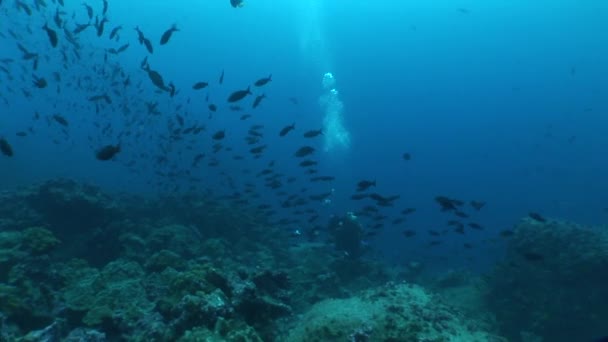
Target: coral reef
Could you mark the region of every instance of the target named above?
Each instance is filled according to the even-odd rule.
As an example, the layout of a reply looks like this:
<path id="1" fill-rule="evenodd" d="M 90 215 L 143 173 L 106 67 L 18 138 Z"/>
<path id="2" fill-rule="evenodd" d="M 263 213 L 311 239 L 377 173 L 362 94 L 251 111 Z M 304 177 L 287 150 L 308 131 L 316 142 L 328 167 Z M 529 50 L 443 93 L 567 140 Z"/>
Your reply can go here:
<path id="1" fill-rule="evenodd" d="M 480 328 L 483 324 L 463 317 L 418 286 L 404 283 L 400 284 L 391 284 L 363 292 L 358 295 L 345 299 L 327 299 L 316 304 L 295 323 L 295 327 L 282 340 L 291 342 L 338 341 L 451 341 L 486 342 L 496 340 L 493 336 Z"/>
<path id="2" fill-rule="evenodd" d="M 515 230 L 515 234 L 508 245 L 504 263 L 496 268 L 488 279 L 487 303 L 496 316 L 503 334 L 513 340 L 519 340 L 521 335 L 538 336 L 547 341 L 574 341 L 593 340 L 606 334 L 606 323 L 608 319 L 608 279 L 608 233 L 605 229 L 585 227 L 568 222 L 554 221 L 541 222 L 530 219 L 523 219 Z"/>
<path id="3" fill-rule="evenodd" d="M 403 284 L 383 286 L 390 278 L 386 268 L 371 258 L 363 258 L 364 246 L 350 244 L 344 232 L 338 228 L 333 238 L 345 238 L 338 254 L 333 244 L 287 243 L 284 232 L 244 210 L 238 210 L 225 201 L 190 195 L 184 198 L 137 199 L 129 196 L 104 194 L 99 189 L 69 181 L 53 181 L 39 186 L 0 194 L 7 204 L 1 208 L 0 237 L 0 340 L 8 342 L 50 340 L 81 341 L 251 341 L 306 340 L 303 334 L 312 334 L 313 340 L 402 341 L 399 335 L 431 341 L 454 337 L 473 338 L 484 335 L 482 331 L 418 287 Z"/>

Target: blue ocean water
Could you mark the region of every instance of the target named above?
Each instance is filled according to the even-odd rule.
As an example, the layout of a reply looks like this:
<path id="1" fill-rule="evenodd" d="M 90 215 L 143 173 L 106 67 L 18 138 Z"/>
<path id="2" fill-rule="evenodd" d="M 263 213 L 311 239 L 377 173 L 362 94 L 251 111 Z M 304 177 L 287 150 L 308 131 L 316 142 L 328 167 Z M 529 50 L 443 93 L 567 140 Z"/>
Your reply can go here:
<path id="1" fill-rule="evenodd" d="M 189 1 L 110 2 L 105 35 L 99 39 L 92 27 L 78 36 L 84 55 L 77 61 L 70 54 L 70 45 L 63 40 L 53 50 L 41 25 L 54 19 L 51 7 L 30 17 L 6 0 L 1 7 L 2 57 L 16 60 L 4 65 L 12 75 L 2 74 L 2 133 L 16 149 L 14 158 L 2 158 L 2 186 L 9 187 L 55 177 L 77 178 L 128 192 L 154 193 L 162 189 L 153 185 L 155 180 L 188 187 L 188 179 L 179 175 L 158 180 L 153 155 L 161 153 L 177 168 L 203 180 L 201 186 L 224 194 L 232 191 L 223 187 L 221 172 L 241 183 L 258 181 L 239 172 L 245 166 L 255 169 L 265 162 L 235 162 L 218 153 L 222 168 L 190 168 L 188 154 L 207 151 L 212 142 L 206 134 L 189 146 L 178 141 L 164 147 L 158 135 L 167 135 L 167 123 L 177 112 L 205 125 L 208 133 L 224 128 L 235 153 L 246 154 L 247 147 L 240 138 L 251 123 L 237 120 L 242 113 L 228 111 L 225 99 L 232 90 L 245 88 L 254 80 L 272 74 L 272 82 L 262 90 L 268 97 L 259 108 L 245 110 L 253 115 L 252 122 L 264 124 L 265 161 L 274 160 L 283 174 L 302 174 L 292 153 L 307 141 L 295 136 L 307 129 L 322 129 L 326 109 L 318 103 L 324 93 L 323 74 L 332 72 L 342 105 L 341 122 L 350 142 L 324 152 L 321 139 L 315 141 L 320 173 L 337 177 L 333 183 L 312 186 L 319 192 L 333 191 L 329 212 L 356 211 L 360 204 L 349 199 L 360 179 L 377 180 L 377 191 L 401 196 L 394 212 L 408 206 L 418 209 L 410 225 L 431 228 L 444 220 L 432 198 L 440 194 L 466 200 L 477 199 L 489 203 L 475 219 L 487 226 L 484 239 L 511 225 L 531 211 L 584 223 L 605 222 L 608 187 L 605 177 L 608 162 L 604 156 L 606 142 L 606 84 L 608 80 L 606 18 L 608 6 L 602 1 L 476 2 L 374 2 L 270 1 L 258 0 L 236 10 L 222 1 L 205 2 Z M 146 55 L 151 66 L 179 88 L 175 98 L 159 94 L 138 65 Z M 65 134 L 53 124 L 35 123 L 35 133 L 21 139 L 14 134 L 30 126 L 35 112 L 45 117 L 59 112 L 71 122 Z M 397 256 L 414 247 L 398 237 L 400 229 L 387 229 L 378 240 L 380 249 Z M 93 150 L 104 144 L 117 143 L 127 131 L 133 135 L 122 139 L 123 152 L 108 164 L 95 160 Z M 88 21 L 85 9 L 80 2 L 65 1 L 66 28 Z M 33 73 L 21 58 L 16 42 L 41 55 L 39 69 Z M 113 90 L 114 104 L 96 112 L 88 97 Z M 48 89 L 32 89 L 31 73 L 51 78 L 52 72 L 60 72 L 61 81 L 51 81 Z M 112 86 L 111 68 L 120 68 L 138 89 Z M 136 41 L 135 26 L 140 27 L 156 46 L 152 55 Z M 199 81 L 215 83 L 224 69 L 225 85 L 195 92 L 190 86 Z M 154 117 L 141 115 L 143 101 L 157 102 L 161 114 Z M 158 38 L 174 23 L 179 29 L 166 46 L 158 46 Z M 283 139 L 274 132 L 294 122 L 297 131 Z M 127 43 L 131 46 L 122 55 L 107 55 L 106 49 Z M 209 121 L 205 98 L 221 107 Z M 110 41 L 107 36 L 116 25 L 122 25 L 119 42 Z M 112 125 L 111 134 L 103 135 L 94 123 Z M 86 89 L 72 84 L 86 76 L 92 77 Z M 299 179 L 294 188 L 309 186 L 305 179 Z M 273 202 L 273 193 L 262 193 L 264 199 Z M 409 162 L 401 158 L 406 151 L 413 157 Z M 121 113 L 121 105 L 129 108 L 132 114 Z M 101 11 L 102 1 L 90 5 Z M 297 98 L 297 106 L 287 99 Z M 21 88 L 32 94 L 27 98 Z"/>
<path id="2" fill-rule="evenodd" d="M 605 224 L 608 214 L 608 133 L 608 4 L 604 1 L 387 1 L 300 1 L 246 0 L 241 8 L 233 8 L 228 1 L 108 1 L 107 15 L 102 15 L 103 1 L 85 1 L 95 12 L 91 19 L 81 1 L 0 1 L 0 136 L 11 145 L 15 156 L 0 155 L 0 186 L 4 191 L 63 177 L 101 186 L 104 191 L 130 193 L 149 197 L 190 192 L 239 197 L 250 184 L 258 197 L 246 199 L 251 207 L 268 203 L 277 212 L 270 220 L 289 219 L 280 229 L 299 232 L 311 229 L 314 224 L 296 210 L 311 209 L 323 227 L 332 215 L 359 214 L 373 199 L 352 200 L 360 180 L 376 181 L 371 191 L 384 197 L 399 196 L 380 209 L 380 218 L 359 217 L 366 232 L 380 221 L 383 225 L 363 241 L 390 264 L 404 265 L 412 261 L 424 261 L 429 269 L 489 270 L 503 255 L 506 241 L 499 235 L 532 212 L 551 218 L 591 225 Z M 462 200 L 468 218 L 461 221 L 483 226 L 464 235 L 447 233 L 446 222 L 454 217 L 439 207 L 436 196 Z M 156 87 L 142 66 L 145 57 L 150 68 L 176 87 L 174 96 Z M 300 208 L 284 205 L 290 194 L 324 195 Z M 102 146 L 119 144 L 121 150 L 110 161 L 97 160 L 96 153 Z M 252 125 L 262 125 L 263 137 L 250 144 L 245 140 Z M 282 181 L 278 188 L 271 188 L 261 171 L 269 168 Z M 229 104 L 227 98 L 236 90 L 253 90 L 244 100 Z M 297 164 L 307 158 L 318 162 L 314 176 Z M 43 25 L 47 24 L 59 35 L 58 47 L 52 47 Z M 152 41 L 153 53 L 138 41 L 136 26 Z M 294 155 L 301 146 L 315 147 L 312 157 L 299 158 Z M 177 28 L 166 45 L 159 45 L 160 37 L 174 24 Z M 417 209 L 402 222 L 393 223 L 407 207 Z M 49 84 L 41 90 L 33 85 L 33 77 L 43 77 Z M 104 17 L 108 20 L 100 37 L 93 24 Z M 112 103 L 90 101 L 91 96 L 106 94 Z M 205 127 L 199 135 L 183 133 L 187 127 Z M 249 151 L 256 146 L 266 146 L 259 159 Z M 302 137 L 308 130 L 322 130 L 322 134 L 313 138 Z M 78 24 L 92 23 L 83 33 L 73 33 Z M 122 25 L 117 39 L 109 39 L 110 30 Z M 482 210 L 473 210 L 469 201 L 485 202 Z M 278 132 L 293 123 L 296 128 L 281 137 Z M 270 83 L 256 87 L 253 82 L 271 76 Z M 125 52 L 116 55 L 108 51 L 129 44 Z M 259 107 L 251 108 L 255 97 L 265 95 Z M 226 131 L 224 140 L 213 140 L 213 133 Z M 38 57 L 25 58 L 19 44 Z M 192 89 L 196 82 L 209 82 L 203 90 Z M 328 181 L 310 181 L 315 176 L 335 177 Z M 62 116 L 69 124 L 63 127 L 53 115 Z M 414 237 L 404 237 L 405 230 L 417 231 Z M 76 42 L 69 42 L 66 31 L 71 32 Z M 439 231 L 439 237 L 430 236 L 427 231 Z M 60 26 L 54 21 L 60 10 Z M 34 12 L 30 16 L 20 3 Z"/>

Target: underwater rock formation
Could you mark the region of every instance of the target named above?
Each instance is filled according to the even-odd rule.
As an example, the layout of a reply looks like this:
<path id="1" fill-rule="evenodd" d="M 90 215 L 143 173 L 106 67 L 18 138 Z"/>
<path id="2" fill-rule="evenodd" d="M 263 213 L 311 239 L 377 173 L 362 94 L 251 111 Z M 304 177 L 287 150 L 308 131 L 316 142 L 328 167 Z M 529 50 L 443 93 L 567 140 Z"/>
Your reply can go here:
<path id="1" fill-rule="evenodd" d="M 289 245 L 283 232 L 221 201 L 205 198 L 142 200 L 116 195 L 111 197 L 92 187 L 71 182 L 55 181 L 11 193 L 0 194 L 8 203 L 0 211 L 4 216 L 0 224 L 0 341 L 14 342 L 37 340 L 96 341 L 315 341 L 303 337 L 306 333 L 320 341 L 373 341 L 383 337 L 385 341 L 406 341 L 402 337 L 438 338 L 457 336 L 473 341 L 484 334 L 474 319 L 464 324 L 464 318 L 418 287 L 403 284 L 382 286 L 391 278 L 380 263 L 360 257 L 364 250 L 354 245 L 342 244 L 353 253 L 336 253 L 333 245 L 313 244 Z M 91 215 L 77 220 L 61 217 L 70 214 L 72 204 Z"/>
<path id="2" fill-rule="evenodd" d="M 461 316 L 458 312 L 439 302 L 437 298 L 427 293 L 421 287 L 404 283 L 398 284 L 392 283 L 382 287 L 366 291 L 347 299 L 328 299 L 315 304 L 295 325 L 293 329 L 281 340 L 290 342 L 337 341 L 454 341 L 480 342 L 501 341 L 482 329 L 484 324 Z"/>
<path id="3" fill-rule="evenodd" d="M 545 222 L 526 218 L 518 224 L 508 246 L 504 263 L 496 268 L 488 280 L 487 302 L 501 326 L 501 332 L 510 339 L 519 340 L 521 335 L 538 336 L 546 341 L 574 341 L 593 340 L 606 334 L 608 309 L 608 230 L 599 227 L 593 228 L 580 226 L 573 223 L 549 220 Z"/>

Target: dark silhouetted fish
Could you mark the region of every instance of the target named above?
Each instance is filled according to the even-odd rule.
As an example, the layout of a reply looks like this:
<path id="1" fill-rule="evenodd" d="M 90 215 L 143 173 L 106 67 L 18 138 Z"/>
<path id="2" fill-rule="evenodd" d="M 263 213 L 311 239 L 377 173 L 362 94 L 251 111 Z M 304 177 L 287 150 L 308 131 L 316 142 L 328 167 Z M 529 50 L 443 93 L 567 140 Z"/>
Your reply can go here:
<path id="1" fill-rule="evenodd" d="M 409 153 L 403 153 L 402 158 L 406 161 L 412 160 L 411 159 L 411 154 Z"/>
<path id="2" fill-rule="evenodd" d="M 86 9 L 88 17 L 91 20 L 93 17 L 93 8 L 87 4 L 85 3 L 83 3 L 83 5 Z"/>
<path id="3" fill-rule="evenodd" d="M 150 39 L 144 38 L 143 41 L 143 43 L 150 54 L 153 54 L 153 48 L 152 43 L 148 40 Z"/>
<path id="4" fill-rule="evenodd" d="M 118 26 L 113 29 L 112 30 L 109 37 L 110 40 L 114 39 L 115 37 L 117 38 L 118 33 L 122 28 L 122 26 Z"/>
<path id="5" fill-rule="evenodd" d="M 256 87 L 260 87 L 265 85 L 271 81 L 272 79 L 271 80 L 272 75 L 267 76 L 269 77 L 258 79 L 254 84 Z"/>
<path id="6" fill-rule="evenodd" d="M 415 236 L 416 234 L 416 232 L 412 230 L 404 230 L 403 233 L 404 236 L 408 238 L 411 237 Z"/>
<path id="7" fill-rule="evenodd" d="M 120 145 L 106 145 L 98 150 L 96 153 L 96 158 L 101 161 L 106 161 L 110 160 L 117 154 L 121 151 L 121 149 Z"/>
<path id="8" fill-rule="evenodd" d="M 357 191 L 360 192 L 365 191 L 369 188 L 373 186 L 376 186 L 376 181 L 373 181 L 363 180 L 357 183 Z"/>
<path id="9" fill-rule="evenodd" d="M 320 129 L 318 130 L 311 130 L 304 133 L 303 136 L 306 138 L 311 138 L 316 137 L 322 134 L 322 130 Z"/>
<path id="10" fill-rule="evenodd" d="M 243 99 L 247 96 L 252 94 L 250 90 L 250 87 L 246 88 L 248 89 L 243 90 L 239 90 L 232 93 L 228 98 L 228 102 L 235 102 L 239 101 Z"/>
<path id="11" fill-rule="evenodd" d="M 279 132 L 279 136 L 283 137 L 284 136 L 285 136 L 291 131 L 295 129 L 295 123 L 293 124 L 285 127 Z"/>
<path id="12" fill-rule="evenodd" d="M 220 130 L 213 134 L 212 139 L 215 140 L 220 140 L 224 139 L 225 135 L 225 130 Z"/>
<path id="13" fill-rule="evenodd" d="M 485 205 L 486 203 L 487 202 L 477 201 L 472 200 L 471 202 L 470 200 L 470 205 L 476 210 L 478 211 L 482 209 Z"/>
<path id="14" fill-rule="evenodd" d="M 130 44 L 128 42 L 127 44 L 120 46 L 117 51 L 117 54 L 121 53 L 127 50 Z"/>
<path id="15" fill-rule="evenodd" d="M 414 213 L 417 210 L 414 208 L 407 208 L 403 210 L 400 212 L 404 215 L 406 215 Z"/>
<path id="16" fill-rule="evenodd" d="M 10 157 L 12 157 L 14 154 L 13 149 L 9 142 L 4 138 L 0 138 L 0 152 L 4 155 Z"/>
<path id="17" fill-rule="evenodd" d="M 221 86 L 222 83 L 223 85 L 224 77 L 225 74 L 223 69 L 219 78 L 218 82 Z"/>
<path id="18" fill-rule="evenodd" d="M 44 78 L 40 78 L 34 75 L 33 76 L 33 83 L 35 87 L 42 89 L 42 88 L 46 88 L 48 84 L 46 80 Z"/>
<path id="19" fill-rule="evenodd" d="M 206 88 L 208 85 L 208 83 L 206 82 L 198 82 L 194 84 L 192 88 L 195 90 L 198 90 Z"/>
<path id="20" fill-rule="evenodd" d="M 444 211 L 455 210 L 455 211 L 459 208 L 457 208 L 459 201 L 451 199 L 445 196 L 437 196 L 436 198 L 435 196 L 435 201 L 441 206 L 441 210 Z"/>
<path id="21" fill-rule="evenodd" d="M 479 230 L 483 230 L 484 228 L 480 225 L 476 223 L 469 223 L 468 226 L 473 229 Z"/>
<path id="22" fill-rule="evenodd" d="M 162 36 L 160 41 L 160 45 L 164 45 L 167 44 L 171 37 L 173 33 L 179 31 L 179 28 L 178 30 L 176 26 L 174 23 L 171 28 L 164 32 Z"/>
<path id="23" fill-rule="evenodd" d="M 105 23 L 108 22 L 108 19 L 104 17 L 101 21 L 98 21 L 97 16 L 96 18 L 96 22 L 95 26 L 97 30 L 96 30 L 98 38 L 99 36 L 100 38 L 103 34 L 105 26 Z"/>
<path id="24" fill-rule="evenodd" d="M 298 164 L 302 167 L 309 167 L 314 166 L 318 164 L 316 161 L 310 160 L 306 160 L 301 162 Z"/>
<path id="25" fill-rule="evenodd" d="M 52 117 L 56 122 L 65 127 L 68 127 L 69 125 L 69 123 L 65 117 L 64 117 L 59 114 L 54 114 Z"/>
<path id="26" fill-rule="evenodd" d="M 295 154 L 296 157 L 304 157 L 313 153 L 314 153 L 315 149 L 313 147 L 307 146 L 303 146 L 296 151 Z"/>
<path id="27" fill-rule="evenodd" d="M 256 97 L 253 103 L 252 108 L 257 108 L 263 99 L 266 98 L 265 94 L 263 94 Z"/>
<path id="28" fill-rule="evenodd" d="M 88 24 L 77 24 L 75 29 L 72 31 L 74 34 L 78 34 L 82 32 L 91 25 L 89 24 L 91 23 L 86 23 Z"/>
<path id="29" fill-rule="evenodd" d="M 535 212 L 530 212 L 528 215 L 529 217 L 538 222 L 542 222 L 542 223 L 546 222 L 546 219 L 542 216 L 539 214 Z"/>
<path id="30" fill-rule="evenodd" d="M 58 37 L 56 31 L 53 30 L 48 27 L 48 23 L 44 23 L 46 24 L 42 27 L 46 32 L 47 34 L 52 47 L 56 47 L 58 43 Z"/>

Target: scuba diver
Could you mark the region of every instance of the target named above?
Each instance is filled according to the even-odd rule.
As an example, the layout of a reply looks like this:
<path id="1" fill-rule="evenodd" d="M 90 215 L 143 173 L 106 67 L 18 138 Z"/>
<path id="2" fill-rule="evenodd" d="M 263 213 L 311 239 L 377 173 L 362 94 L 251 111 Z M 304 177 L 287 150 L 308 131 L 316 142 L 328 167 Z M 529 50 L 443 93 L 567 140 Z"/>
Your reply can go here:
<path id="1" fill-rule="evenodd" d="M 230 0 L 230 3 L 233 8 L 240 8 L 244 6 L 244 4 L 243 0 Z"/>
<path id="2" fill-rule="evenodd" d="M 331 240 L 337 250 L 343 252 L 348 258 L 356 259 L 363 255 L 367 250 L 363 240 L 364 234 L 363 228 L 354 214 L 349 212 L 343 217 L 334 216 L 330 220 L 328 227 L 328 232 Z"/>

